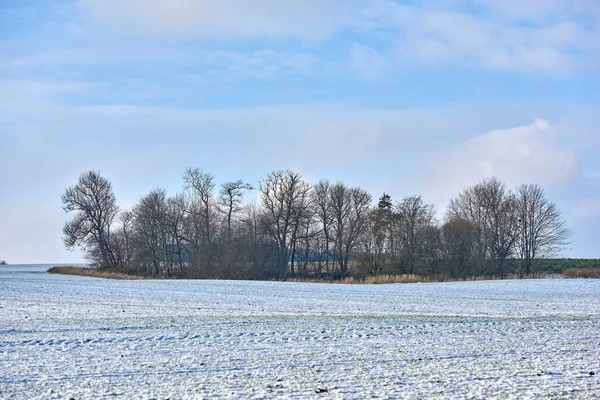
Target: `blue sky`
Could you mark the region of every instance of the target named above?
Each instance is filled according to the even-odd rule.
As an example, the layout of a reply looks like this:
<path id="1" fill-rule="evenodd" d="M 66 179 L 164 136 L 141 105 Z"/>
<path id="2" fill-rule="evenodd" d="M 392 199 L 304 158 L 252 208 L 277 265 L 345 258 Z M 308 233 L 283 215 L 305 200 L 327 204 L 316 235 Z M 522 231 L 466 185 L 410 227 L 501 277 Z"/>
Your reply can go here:
<path id="1" fill-rule="evenodd" d="M 600 2 L 594 0 L 449 0 L 431 1 L 355 0 L 308 0 L 301 2 L 266 0 L 3 0 L 0 4 L 0 258 L 12 262 L 81 262 L 81 253 L 64 250 L 60 231 L 68 216 L 61 210 L 60 195 L 85 170 L 98 169 L 113 182 L 119 202 L 127 207 L 156 186 L 175 192 L 181 188 L 181 176 L 186 166 L 197 166 L 216 175 L 218 182 L 241 179 L 256 183 L 272 170 L 294 168 L 313 181 L 324 178 L 361 186 L 377 197 L 386 190 L 396 201 L 407 195 L 421 194 L 442 213 L 449 199 L 485 176 L 496 175 L 512 187 L 522 183 L 540 183 L 561 209 L 575 236 L 564 256 L 600 258 Z"/>

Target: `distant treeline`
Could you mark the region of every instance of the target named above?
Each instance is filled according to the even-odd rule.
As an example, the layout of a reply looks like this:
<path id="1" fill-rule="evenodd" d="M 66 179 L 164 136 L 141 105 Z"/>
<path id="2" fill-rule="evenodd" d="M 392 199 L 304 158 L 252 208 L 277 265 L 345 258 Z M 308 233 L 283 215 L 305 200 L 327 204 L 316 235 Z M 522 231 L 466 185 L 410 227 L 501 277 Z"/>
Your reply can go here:
<path id="1" fill-rule="evenodd" d="M 589 269 L 600 269 L 600 259 L 576 259 L 566 258 L 562 259 L 558 258 L 556 259 L 539 259 L 533 261 L 533 267 L 535 272 L 554 274 L 562 274 L 565 270 L 574 268 Z M 514 263 L 519 263 L 521 260 L 513 260 Z"/>
<path id="2" fill-rule="evenodd" d="M 90 261 L 104 269 L 150 276 L 232 279 L 277 279 L 298 278 L 337 279 L 347 277 L 361 278 L 386 274 L 409 274 L 463 278 L 474 276 L 504 276 L 515 273 L 527 275 L 536 272 L 556 272 L 569 266 L 546 258 L 557 254 L 568 242 L 570 234 L 555 204 L 547 199 L 542 188 L 534 184 L 521 185 L 512 190 L 494 176 L 466 189 L 451 200 L 441 221 L 436 219 L 433 205 L 426 203 L 421 196 L 408 196 L 396 202 L 384 192 L 375 204 L 372 196 L 363 189 L 322 180 L 311 185 L 299 174 L 291 170 L 270 172 L 256 187 L 241 180 L 216 184 L 213 175 L 196 168 L 187 168 L 183 175 L 182 192 L 169 196 L 164 189 L 156 189 L 142 196 L 131 210 L 123 210 L 118 205 L 110 182 L 97 171 L 83 172 L 77 184 L 67 189 L 62 197 L 63 209 L 74 214 L 62 229 L 67 248 L 82 247 Z M 261 198 L 258 203 L 247 203 L 244 196 L 257 189 Z"/>

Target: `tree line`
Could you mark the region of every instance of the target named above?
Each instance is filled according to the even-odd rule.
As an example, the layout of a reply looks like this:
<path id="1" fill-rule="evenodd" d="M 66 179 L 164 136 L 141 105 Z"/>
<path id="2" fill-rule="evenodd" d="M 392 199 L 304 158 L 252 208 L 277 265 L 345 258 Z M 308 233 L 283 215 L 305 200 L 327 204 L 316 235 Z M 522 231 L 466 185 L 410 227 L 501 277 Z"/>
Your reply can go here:
<path id="1" fill-rule="evenodd" d="M 91 262 L 102 268 L 143 275 L 191 278 L 240 279 L 285 279 L 289 277 L 329 279 L 337 279 L 348 276 L 363 277 L 384 274 L 412 274 L 460 278 L 491 275 L 503 277 L 510 273 L 531 274 L 535 260 L 556 255 L 568 242 L 570 233 L 556 205 L 548 199 L 540 185 L 524 184 L 511 190 L 499 179 L 492 177 L 466 188 L 450 202 L 441 221 L 437 219 L 433 205 L 425 202 L 421 196 L 408 196 L 395 202 L 388 194 L 381 195 L 375 205 L 371 195 L 363 189 L 325 180 L 310 185 L 298 172 L 290 170 L 270 172 L 256 187 L 242 180 L 217 184 L 212 174 L 191 167 L 184 170 L 182 191 L 170 197 L 164 189 L 155 189 L 142 196 L 131 210 L 118 206 L 111 182 L 96 171 L 83 172 L 76 184 L 66 189 L 62 197 L 63 209 L 74 216 L 63 227 L 63 239 L 67 248 L 81 247 Z M 246 202 L 249 193 L 258 190 L 258 202 Z"/>

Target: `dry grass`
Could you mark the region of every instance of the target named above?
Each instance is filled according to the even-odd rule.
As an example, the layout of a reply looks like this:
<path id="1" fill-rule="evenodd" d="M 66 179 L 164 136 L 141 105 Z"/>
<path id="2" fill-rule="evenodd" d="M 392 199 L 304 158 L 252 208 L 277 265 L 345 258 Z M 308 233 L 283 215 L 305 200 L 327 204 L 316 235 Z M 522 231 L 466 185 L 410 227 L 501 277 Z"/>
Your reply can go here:
<path id="1" fill-rule="evenodd" d="M 405 283 L 421 283 L 444 282 L 482 281 L 489 280 L 512 279 L 540 279 L 545 277 L 546 274 L 538 273 L 521 276 L 517 274 L 510 275 L 503 278 L 496 276 L 479 276 L 464 278 L 453 278 L 449 276 L 440 275 L 436 276 L 424 276 L 412 274 L 392 275 L 383 275 L 371 276 L 364 278 L 347 277 L 341 280 L 333 280 L 289 278 L 285 281 L 290 282 L 330 283 L 343 284 L 382 284 Z"/>
<path id="2" fill-rule="evenodd" d="M 421 276 L 413 274 L 403 274 L 401 275 L 380 275 L 367 277 L 360 283 L 371 284 L 377 284 L 400 283 L 407 283 L 430 282 L 437 282 L 442 281 L 442 277 L 431 277 Z"/>
<path id="3" fill-rule="evenodd" d="M 442 275 L 430 276 L 424 276 L 412 274 L 370 276 L 365 278 L 361 278 L 347 277 L 341 280 L 314 279 L 288 278 L 285 282 L 324 283 L 347 284 L 382 284 L 415 283 L 450 282 L 475 281 L 510 279 L 537 279 L 544 278 L 545 274 L 536 273 L 524 276 L 516 274 L 510 275 L 503 278 L 496 276 L 479 276 L 464 278 L 453 278 L 449 276 Z M 68 266 L 56 266 L 49 269 L 47 272 L 51 273 L 92 277 L 121 280 L 169 279 L 162 277 L 151 277 L 97 269 L 97 268 L 76 267 Z M 573 268 L 564 271 L 566 276 L 567 271 L 575 270 L 580 271 L 595 272 L 595 274 L 581 275 L 573 275 L 567 277 L 599 277 L 600 270 L 580 269 Z"/>
<path id="4" fill-rule="evenodd" d="M 563 271 L 563 276 L 567 278 L 600 278 L 600 269 L 584 268 L 568 268 Z"/>
<path id="5" fill-rule="evenodd" d="M 108 279 L 125 280 L 134 280 L 149 279 L 143 276 L 134 275 L 116 272 L 112 271 L 100 270 L 96 268 L 77 267 L 65 266 L 56 266 L 51 268 L 46 272 L 51 273 L 82 276 L 102 278 Z"/>

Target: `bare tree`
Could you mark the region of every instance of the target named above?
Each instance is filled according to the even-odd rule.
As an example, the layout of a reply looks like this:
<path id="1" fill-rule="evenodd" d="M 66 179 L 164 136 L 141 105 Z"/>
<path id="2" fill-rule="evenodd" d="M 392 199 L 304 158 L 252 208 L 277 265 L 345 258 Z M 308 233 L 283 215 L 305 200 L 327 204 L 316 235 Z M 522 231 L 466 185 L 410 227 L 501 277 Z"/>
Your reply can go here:
<path id="1" fill-rule="evenodd" d="M 327 276 L 330 277 L 330 255 L 331 233 L 331 223 L 332 225 L 330 203 L 329 201 L 331 186 L 330 182 L 326 180 L 321 180 L 314 185 L 311 194 L 311 203 L 313 207 L 313 213 L 320 226 L 320 233 L 322 233 L 322 243 L 318 243 L 324 248 L 319 255 L 319 274 L 321 271 L 322 258 L 324 255 L 326 272 Z"/>
<path id="2" fill-rule="evenodd" d="M 232 220 L 235 214 L 239 213 L 243 209 L 242 204 L 244 191 L 248 191 L 254 189 L 251 185 L 240 180 L 233 182 L 227 182 L 222 185 L 219 194 L 219 210 L 226 216 L 227 232 L 227 238 L 229 243 L 231 243 L 232 231 Z"/>
<path id="3" fill-rule="evenodd" d="M 272 278 L 273 271 L 269 267 L 275 265 L 279 266 L 278 257 L 278 251 L 272 249 L 277 248 L 277 242 L 273 247 L 274 239 L 272 232 L 272 218 L 267 211 L 254 202 L 250 202 L 244 209 L 240 222 L 240 230 L 238 233 L 240 237 L 239 246 L 245 258 L 245 267 L 241 272 L 243 277 L 247 277 L 262 278 L 267 277 Z M 275 274 L 278 278 L 278 269 Z"/>
<path id="4" fill-rule="evenodd" d="M 170 247 L 172 248 L 172 252 L 176 259 L 180 275 L 185 275 L 184 268 L 185 263 L 189 258 L 188 252 L 185 249 L 184 243 L 186 239 L 184 235 L 185 230 L 186 204 L 185 198 L 183 194 L 178 194 L 175 196 L 167 199 L 167 221 L 170 233 Z"/>
<path id="5" fill-rule="evenodd" d="M 332 228 L 335 246 L 335 250 L 340 268 L 340 272 L 342 276 L 347 275 L 350 256 L 358 242 L 361 235 L 368 226 L 370 215 L 370 209 L 372 198 L 370 194 L 359 188 L 350 188 L 342 183 L 337 183 L 331 187 L 329 199 L 330 203 L 332 222 Z"/>
<path id="6" fill-rule="evenodd" d="M 465 219 L 455 218 L 446 221 L 442 227 L 442 246 L 445 264 L 447 263 L 450 274 L 455 277 L 466 277 L 473 274 L 472 268 L 472 260 L 474 249 L 474 244 L 475 228 L 473 224 Z"/>
<path id="7" fill-rule="evenodd" d="M 570 231 L 566 226 L 556 205 L 547 199 L 542 188 L 537 185 L 527 184 L 516 188 L 516 204 L 518 220 L 520 227 L 518 247 L 519 254 L 522 261 L 522 272 L 529 274 L 533 271 L 533 261 L 537 258 L 554 256 L 565 246 L 569 243 Z"/>
<path id="8" fill-rule="evenodd" d="M 460 218 L 468 221 L 475 226 L 476 255 L 480 265 L 479 273 L 494 273 L 504 277 L 506 273 L 506 260 L 513 255 L 519 231 L 518 219 L 516 215 L 516 200 L 513 194 L 508 191 L 505 184 L 496 178 L 492 177 L 464 190 L 457 199 L 451 201 L 448 210 L 447 219 Z M 492 270 L 484 268 L 488 262 L 493 266 Z"/>
<path id="9" fill-rule="evenodd" d="M 397 232 L 401 255 L 400 255 L 402 272 L 411 274 L 416 272 L 416 268 L 423 259 L 427 245 L 429 229 L 434 223 L 434 214 L 433 205 L 425 204 L 421 196 L 411 196 L 403 198 L 396 206 L 395 209 L 398 221 L 398 227 Z"/>
<path id="10" fill-rule="evenodd" d="M 104 267 L 117 267 L 117 260 L 111 246 L 111 228 L 115 219 L 119 212 L 119 207 L 117 206 L 111 183 L 98 172 L 94 171 L 87 171 L 80 176 L 77 184 L 68 188 L 62 196 L 63 209 L 67 212 L 75 212 L 74 218 L 66 223 L 63 229 L 63 239 L 67 248 L 71 249 L 80 245 L 95 261 Z"/>
<path id="11" fill-rule="evenodd" d="M 212 261 L 213 219 L 214 191 L 215 187 L 214 178 L 212 174 L 204 172 L 198 168 L 187 167 L 184 176 L 184 187 L 189 195 L 189 207 L 188 211 L 192 218 L 195 230 L 194 235 L 196 250 L 201 253 L 202 270 L 210 270 Z"/>
<path id="12" fill-rule="evenodd" d="M 370 211 L 371 212 L 363 231 L 359 238 L 357 245 L 354 251 L 354 257 L 356 268 L 353 272 L 354 275 L 361 276 L 376 276 L 385 273 L 386 261 L 387 255 L 385 245 L 382 238 L 382 227 L 380 224 L 381 221 L 378 215 L 378 208 Z"/>
<path id="13" fill-rule="evenodd" d="M 153 274 L 165 274 L 170 275 L 170 266 L 168 254 L 168 209 L 166 192 L 162 189 L 156 189 L 141 198 L 139 202 L 134 208 L 134 227 L 139 243 L 141 260 L 147 267 L 147 271 Z"/>
<path id="14" fill-rule="evenodd" d="M 451 200 L 446 211 L 446 220 L 448 221 L 457 219 L 469 222 L 473 228 L 473 254 L 471 260 L 471 267 L 472 273 L 476 275 L 488 273 L 487 266 L 489 260 L 491 256 L 489 251 L 490 247 L 490 243 L 489 232 L 487 228 L 487 214 L 479 192 L 473 185 L 464 189 L 456 198 Z"/>
<path id="15" fill-rule="evenodd" d="M 117 232 L 115 247 L 119 249 L 118 253 L 118 265 L 122 267 L 130 267 L 133 259 L 134 251 L 134 244 L 132 241 L 132 226 L 134 219 L 134 215 L 132 211 L 124 210 L 119 214 L 120 228 Z"/>
<path id="16" fill-rule="evenodd" d="M 496 273 L 502 277 L 506 274 L 506 260 L 514 253 L 516 241 L 518 237 L 518 219 L 516 216 L 516 203 L 514 195 L 508 191 L 504 183 L 494 177 L 486 180 L 475 186 L 482 201 L 486 212 L 487 220 L 487 228 L 490 233 L 491 243 L 491 254 L 496 263 Z"/>
<path id="17" fill-rule="evenodd" d="M 268 216 L 268 230 L 277 247 L 278 255 L 278 275 L 280 279 L 287 279 L 288 267 L 297 236 L 300 219 L 309 207 L 309 194 L 310 186 L 300 175 L 292 170 L 271 172 L 260 186 L 262 204 Z"/>
<path id="18" fill-rule="evenodd" d="M 293 243 L 291 255 L 291 268 L 292 276 L 294 276 L 296 270 L 304 278 L 306 277 L 308 266 L 312 253 L 311 245 L 315 236 L 319 233 L 318 229 L 315 225 L 314 214 L 314 210 L 310 203 L 310 195 L 309 198 L 309 205 L 298 214 L 295 221 L 296 227 L 293 236 Z M 298 268 L 295 270 L 295 265 Z"/>

